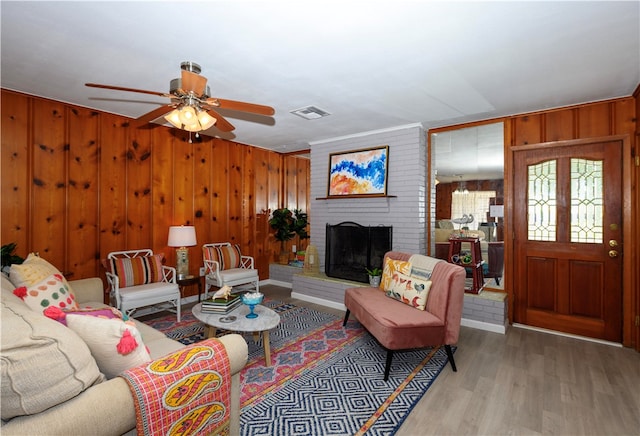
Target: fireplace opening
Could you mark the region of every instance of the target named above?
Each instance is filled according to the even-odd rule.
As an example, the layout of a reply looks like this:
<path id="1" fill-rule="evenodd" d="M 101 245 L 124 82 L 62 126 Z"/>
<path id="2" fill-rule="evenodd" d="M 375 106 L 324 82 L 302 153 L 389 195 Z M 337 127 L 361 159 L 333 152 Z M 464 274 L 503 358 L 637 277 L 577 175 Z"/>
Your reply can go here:
<path id="1" fill-rule="evenodd" d="M 368 283 L 368 275 L 365 269 L 381 268 L 385 253 L 392 249 L 392 226 L 365 226 L 352 222 L 343 222 L 335 225 L 327 224 L 326 229 L 325 274 L 330 277 L 338 278 L 360 282 Z"/>

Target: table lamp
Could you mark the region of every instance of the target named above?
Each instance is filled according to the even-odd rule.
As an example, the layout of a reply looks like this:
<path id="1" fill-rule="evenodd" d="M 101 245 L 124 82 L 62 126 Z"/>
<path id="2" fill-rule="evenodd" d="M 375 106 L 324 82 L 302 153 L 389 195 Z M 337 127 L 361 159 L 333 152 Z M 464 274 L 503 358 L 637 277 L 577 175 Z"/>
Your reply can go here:
<path id="1" fill-rule="evenodd" d="M 170 226 L 168 238 L 168 246 L 173 247 L 178 247 L 176 250 L 176 267 L 178 278 L 182 279 L 187 277 L 189 273 L 188 246 L 193 246 L 197 245 L 196 235 L 194 226 Z"/>

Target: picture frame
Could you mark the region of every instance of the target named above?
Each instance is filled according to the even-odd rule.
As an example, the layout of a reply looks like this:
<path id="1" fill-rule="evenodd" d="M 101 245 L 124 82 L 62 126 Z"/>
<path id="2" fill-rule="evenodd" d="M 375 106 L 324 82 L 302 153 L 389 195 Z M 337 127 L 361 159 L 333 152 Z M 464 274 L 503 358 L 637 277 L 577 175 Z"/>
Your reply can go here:
<path id="1" fill-rule="evenodd" d="M 329 156 L 328 185 L 327 198 L 360 197 L 378 197 L 387 196 L 388 166 L 389 149 L 388 144 L 371 148 L 332 153 Z"/>

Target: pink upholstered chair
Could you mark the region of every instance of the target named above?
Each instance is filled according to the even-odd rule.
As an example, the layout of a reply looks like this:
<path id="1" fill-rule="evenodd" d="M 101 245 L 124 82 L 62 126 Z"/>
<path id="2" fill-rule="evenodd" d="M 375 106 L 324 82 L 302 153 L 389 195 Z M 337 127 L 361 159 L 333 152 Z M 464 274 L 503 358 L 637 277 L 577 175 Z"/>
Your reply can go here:
<path id="1" fill-rule="evenodd" d="M 385 295 L 381 288 L 363 287 L 348 288 L 345 292 L 344 303 L 347 309 L 343 324 L 345 326 L 351 313 L 379 342 L 387 351 L 384 381 L 388 379 L 394 352 L 434 346 L 444 346 L 453 371 L 457 371 L 451 346 L 457 343 L 459 335 L 464 296 L 465 271 L 462 267 L 432 258 L 423 257 L 435 263 L 431 275 L 432 285 L 429 292 L 425 310 L 420 310 Z M 385 254 L 385 258 L 407 261 L 411 258 L 410 254 L 391 251 Z"/>

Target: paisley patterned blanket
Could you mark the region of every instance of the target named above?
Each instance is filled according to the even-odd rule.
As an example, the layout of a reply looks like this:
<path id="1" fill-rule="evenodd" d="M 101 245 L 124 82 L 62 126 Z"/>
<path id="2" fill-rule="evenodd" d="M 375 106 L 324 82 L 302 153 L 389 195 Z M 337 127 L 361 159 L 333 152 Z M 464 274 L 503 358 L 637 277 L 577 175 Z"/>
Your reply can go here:
<path id="1" fill-rule="evenodd" d="M 137 434 L 142 435 L 189 435 L 202 434 L 229 435 L 231 377 L 229 360 L 224 347 L 217 339 L 210 339 L 187 347 L 146 364 L 128 370 L 120 375 L 128 382 L 134 399 L 136 408 Z"/>

